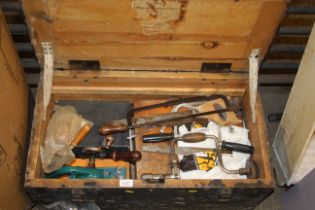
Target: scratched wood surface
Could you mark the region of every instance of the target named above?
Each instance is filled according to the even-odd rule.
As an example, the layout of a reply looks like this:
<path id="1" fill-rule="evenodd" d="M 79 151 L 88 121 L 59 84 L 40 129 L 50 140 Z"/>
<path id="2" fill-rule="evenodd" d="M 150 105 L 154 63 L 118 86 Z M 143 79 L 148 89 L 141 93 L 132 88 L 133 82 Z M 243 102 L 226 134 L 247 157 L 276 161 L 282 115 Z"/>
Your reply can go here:
<path id="1" fill-rule="evenodd" d="M 143 146 L 142 139 L 142 135 L 157 133 L 159 133 L 161 128 L 156 128 L 148 130 L 144 128 L 136 129 L 136 134 L 139 134 L 136 139 L 136 146 L 137 150 L 142 152 L 142 159 L 141 161 L 137 163 L 137 174 L 139 179 L 143 173 L 162 174 L 169 174 L 171 169 L 170 167 L 171 155 L 169 154 L 154 153 L 146 152 L 141 151 L 142 144 Z M 162 108 L 135 113 L 135 117 L 146 117 L 159 114 L 170 113 L 172 108 L 173 107 L 165 107 L 167 108 L 162 107 Z M 160 100 L 156 100 L 142 101 L 139 100 L 134 102 L 134 106 L 135 108 L 163 102 Z M 169 147 L 171 142 L 162 142 L 160 143 L 146 143 L 146 145 L 157 145 L 163 147 Z M 171 134 L 172 128 L 168 128 L 164 131 Z"/>
<path id="2" fill-rule="evenodd" d="M 55 52 L 55 62 L 56 68 L 72 69 L 68 64 L 68 60 L 98 60 L 103 71 L 54 71 L 53 99 L 92 100 L 136 100 L 135 106 L 156 102 L 147 100 L 164 100 L 171 97 L 214 94 L 219 93 L 234 96 L 244 96 L 247 78 L 246 72 L 240 75 L 239 70 L 247 70 L 248 64 L 247 57 L 252 49 L 258 47 L 265 53 L 285 10 L 286 0 L 248 0 L 238 1 L 224 0 L 218 1 L 196 0 L 164 0 L 131 0 L 127 1 L 111 0 L 88 1 L 60 0 L 43 1 L 39 0 L 22 0 L 24 10 L 30 34 L 40 62 L 42 62 L 41 42 L 46 41 L 52 42 Z M 170 194 L 180 196 L 189 203 L 208 204 L 215 209 L 220 208 L 221 204 L 216 204 L 222 192 L 231 192 L 231 197 L 222 201 L 234 207 L 251 203 L 252 206 L 266 196 L 273 188 L 273 179 L 271 173 L 265 123 L 260 99 L 257 103 L 257 122 L 253 124 L 249 122 L 250 137 L 255 148 L 254 158 L 260 170 L 258 179 L 234 180 L 166 180 L 165 184 L 151 185 L 139 179 L 133 181 L 133 188 L 121 188 L 118 180 L 48 180 L 42 178 L 41 165 L 39 155 L 39 147 L 43 139 L 47 122 L 42 120 L 42 88 L 39 84 L 34 120 L 32 140 L 29 152 L 25 186 L 31 191 L 33 197 L 48 200 L 58 196 L 70 195 L 66 199 L 87 199 L 90 194 L 96 199 L 103 198 L 102 205 L 110 205 L 113 199 L 117 201 L 116 205 L 134 207 L 138 204 L 144 205 L 143 200 L 154 203 L 170 203 L 174 201 L 162 201 L 155 198 L 161 196 L 173 200 Z M 137 165 L 138 175 L 144 172 L 157 173 L 169 173 L 169 155 L 159 156 L 143 154 L 143 159 Z M 199 73 L 202 63 L 231 63 L 234 73 Z M 244 102 L 246 112 L 249 100 L 245 97 Z M 136 142 L 138 150 L 142 139 L 137 138 Z M 184 72 L 169 72 L 169 70 L 184 70 Z M 112 195 L 118 195 L 111 200 L 105 200 Z M 136 70 L 151 70 L 146 72 Z M 151 200 L 145 199 L 149 196 Z"/>
<path id="3" fill-rule="evenodd" d="M 314 108 L 315 104 L 314 89 L 315 85 L 314 81 L 315 71 L 314 72 L 315 62 L 314 58 L 315 42 L 315 27 L 313 27 L 312 32 L 309 39 L 297 74 L 281 121 L 273 143 L 273 149 L 276 155 L 278 163 L 282 165 L 283 174 L 286 174 L 286 180 L 288 185 L 297 183 L 300 180 L 295 177 L 302 162 L 304 156 L 310 144 L 315 128 L 315 112 Z M 314 161 L 310 167 L 310 168 L 314 168 Z"/>
<path id="4" fill-rule="evenodd" d="M 247 58 L 251 50 L 258 47 L 265 53 L 269 45 L 286 8 L 286 0 L 250 0 L 236 1 L 224 0 L 218 1 L 196 0 L 191 1 L 187 0 L 176 1 L 172 0 L 157 1 L 153 0 L 133 0 L 129 1 L 111 0 L 101 0 L 95 1 L 83 0 L 79 1 L 71 0 L 55 0 L 47 1 L 35 0 L 29 1 L 22 1 L 33 44 L 40 62 L 42 62 L 42 52 L 40 43 L 47 41 L 52 42 L 55 52 L 55 63 L 58 68 L 69 68 L 68 60 L 99 60 L 102 69 L 163 70 L 189 70 L 200 71 L 202 63 L 232 63 L 232 70 L 247 70 Z"/>
<path id="5" fill-rule="evenodd" d="M 23 70 L 19 61 L 17 53 L 10 35 L 8 27 L 4 19 L 3 13 L 0 10 L 0 172 L 1 176 L 0 183 L 1 187 L 0 192 L 0 209 L 8 209 L 17 210 L 26 208 L 29 202 L 28 196 L 23 188 L 20 184 L 22 182 L 24 169 L 23 165 L 24 161 L 24 154 L 26 151 L 27 133 L 28 113 L 29 107 L 28 88 Z"/>
<path id="6" fill-rule="evenodd" d="M 198 72 L 182 72 L 178 73 L 170 72 L 136 72 L 126 71 L 122 72 L 112 71 L 83 71 L 69 70 L 67 71 L 55 71 L 53 85 L 53 94 L 62 97 L 66 95 L 72 95 L 74 96 L 79 94 L 79 98 L 83 95 L 98 99 L 102 98 L 113 99 L 113 94 L 117 98 L 128 99 L 128 95 L 133 97 L 151 99 L 153 97 L 164 96 L 207 95 L 211 93 L 217 93 L 241 96 L 245 91 L 247 79 L 247 74 L 227 73 L 205 74 Z"/>

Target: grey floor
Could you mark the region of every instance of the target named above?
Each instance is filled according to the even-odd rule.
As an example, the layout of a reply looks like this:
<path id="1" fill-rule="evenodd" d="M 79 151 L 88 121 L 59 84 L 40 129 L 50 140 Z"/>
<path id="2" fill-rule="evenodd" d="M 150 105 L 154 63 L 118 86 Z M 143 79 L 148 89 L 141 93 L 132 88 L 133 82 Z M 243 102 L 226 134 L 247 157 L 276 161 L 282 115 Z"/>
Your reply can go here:
<path id="1" fill-rule="evenodd" d="M 268 122 L 267 116 L 270 114 L 283 112 L 291 89 L 291 87 L 260 87 L 260 92 L 262 96 L 263 103 L 265 114 L 268 129 L 270 145 L 272 145 L 272 142 L 276 133 L 279 124 L 279 120 L 278 122 L 274 122 L 272 123 Z M 264 200 L 260 205 L 255 208 L 255 210 L 280 210 L 281 208 L 280 203 L 281 197 L 285 189 L 276 186 L 274 193 Z"/>

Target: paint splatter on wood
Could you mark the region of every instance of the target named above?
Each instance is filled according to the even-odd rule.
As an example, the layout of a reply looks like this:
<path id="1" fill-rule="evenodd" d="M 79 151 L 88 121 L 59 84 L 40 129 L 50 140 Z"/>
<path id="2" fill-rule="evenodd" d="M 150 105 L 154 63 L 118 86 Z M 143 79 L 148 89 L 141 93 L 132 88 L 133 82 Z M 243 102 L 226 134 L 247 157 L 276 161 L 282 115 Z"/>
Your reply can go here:
<path id="1" fill-rule="evenodd" d="M 155 35 L 159 34 L 172 33 L 175 27 L 179 22 L 183 21 L 186 11 L 188 0 L 132 0 L 132 7 L 136 13 L 137 19 L 141 20 L 141 25 L 143 29 L 143 33 L 146 35 Z"/>

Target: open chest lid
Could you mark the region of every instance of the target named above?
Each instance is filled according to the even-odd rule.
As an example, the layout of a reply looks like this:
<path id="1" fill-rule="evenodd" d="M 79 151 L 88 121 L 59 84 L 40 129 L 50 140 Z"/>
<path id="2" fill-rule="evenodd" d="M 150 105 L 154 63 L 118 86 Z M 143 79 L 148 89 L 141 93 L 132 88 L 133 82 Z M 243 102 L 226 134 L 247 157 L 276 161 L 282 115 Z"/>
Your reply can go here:
<path id="1" fill-rule="evenodd" d="M 265 54 L 286 8 L 286 0 L 222 0 L 218 1 L 198 0 L 102 0 L 95 1 L 85 0 L 76 1 L 72 0 L 51 0 L 47 1 L 39 0 L 23 0 L 23 6 L 32 40 L 39 62 L 43 64 L 42 42 L 51 42 L 54 50 L 54 63 L 56 69 L 84 69 L 95 68 L 117 70 L 157 70 L 192 71 L 227 70 L 248 71 L 248 57 L 253 48 L 260 48 L 262 56 Z"/>

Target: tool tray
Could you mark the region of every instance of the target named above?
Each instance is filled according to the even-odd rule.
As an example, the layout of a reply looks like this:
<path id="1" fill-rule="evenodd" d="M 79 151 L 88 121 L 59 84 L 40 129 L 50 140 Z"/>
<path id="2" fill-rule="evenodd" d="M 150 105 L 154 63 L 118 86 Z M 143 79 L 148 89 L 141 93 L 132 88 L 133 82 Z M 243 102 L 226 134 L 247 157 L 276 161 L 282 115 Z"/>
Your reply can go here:
<path id="1" fill-rule="evenodd" d="M 23 7 L 32 41 L 39 61 L 44 69 L 46 62 L 41 43 L 46 42 L 51 43 L 53 54 L 53 80 L 49 94 L 50 100 L 46 110 L 43 101 L 45 93 L 42 85 L 48 82 L 43 72 L 37 92 L 31 141 L 26 172 L 25 186 L 34 200 L 53 201 L 57 199 L 81 202 L 93 200 L 102 208 L 131 209 L 180 209 L 184 208 L 241 209 L 250 209 L 255 206 L 273 190 L 274 184 L 269 158 L 269 145 L 261 100 L 258 92 L 255 111 L 257 120 L 253 124 L 249 98 L 248 57 L 253 49 L 259 48 L 263 59 L 286 8 L 286 1 L 282 0 L 208 1 L 204 0 L 184 1 L 167 0 L 163 1 L 140 0 L 124 1 L 81 1 L 65 0 L 57 1 L 23 0 Z M 73 102 L 76 107 L 78 103 L 88 103 L 87 108 L 91 110 L 98 109 L 100 115 L 107 115 L 106 105 L 101 112 L 99 107 L 101 103 L 126 102 L 135 108 L 168 100 L 191 96 L 220 94 L 241 99 L 251 143 L 255 150 L 253 157 L 259 170 L 257 179 L 196 180 L 166 179 L 164 183 L 148 183 L 141 179 L 142 173 L 170 173 L 170 155 L 142 152 L 142 159 L 136 163 L 136 178 L 132 179 L 129 173 L 126 180 L 108 179 L 45 179 L 41 164 L 40 153 L 40 146 L 43 142 L 48 122 L 55 104 Z M 160 108 L 135 114 L 135 116 L 148 116 L 168 112 L 171 108 Z M 135 141 L 135 149 L 141 151 L 142 139 L 139 135 Z M 93 116 L 88 114 L 86 118 L 93 121 Z M 159 143 L 164 146 L 169 143 Z M 136 133 L 141 131 L 137 128 Z"/>

